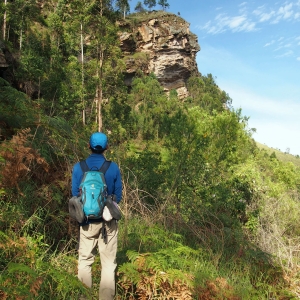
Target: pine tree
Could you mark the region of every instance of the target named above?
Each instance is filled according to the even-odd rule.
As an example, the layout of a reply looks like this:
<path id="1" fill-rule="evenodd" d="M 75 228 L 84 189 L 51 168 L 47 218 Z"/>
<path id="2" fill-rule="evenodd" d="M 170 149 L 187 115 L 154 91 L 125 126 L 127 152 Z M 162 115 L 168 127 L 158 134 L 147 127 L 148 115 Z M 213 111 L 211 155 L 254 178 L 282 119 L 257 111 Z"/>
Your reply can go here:
<path id="1" fill-rule="evenodd" d="M 122 11 L 123 13 L 123 17 L 125 20 L 126 14 L 127 13 L 130 11 L 130 7 L 128 1 L 129 0 L 117 0 L 116 3 L 116 7 Z"/>
<path id="2" fill-rule="evenodd" d="M 165 8 L 169 8 L 170 5 L 169 4 L 167 1 L 168 0 L 160 0 L 158 1 L 158 5 L 160 5 L 164 11 L 165 10 L 167 9 Z"/>
<path id="3" fill-rule="evenodd" d="M 140 12 L 146 11 L 145 10 L 143 6 L 141 1 L 138 1 L 135 7 L 135 11 Z"/>
<path id="4" fill-rule="evenodd" d="M 144 5 L 149 8 L 150 11 L 151 9 L 151 8 L 156 6 L 156 0 L 144 0 Z"/>

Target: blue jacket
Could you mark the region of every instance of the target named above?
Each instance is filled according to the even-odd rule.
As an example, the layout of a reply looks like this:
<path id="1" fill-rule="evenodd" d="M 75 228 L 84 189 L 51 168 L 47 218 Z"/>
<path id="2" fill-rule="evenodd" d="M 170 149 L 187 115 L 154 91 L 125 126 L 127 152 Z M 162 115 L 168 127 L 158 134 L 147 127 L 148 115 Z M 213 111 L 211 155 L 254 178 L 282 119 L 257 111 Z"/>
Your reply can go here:
<path id="1" fill-rule="evenodd" d="M 107 186 L 107 190 L 108 194 L 115 194 L 117 199 L 117 203 L 121 202 L 122 194 L 122 183 L 120 170 L 118 166 L 115 162 L 111 162 L 111 163 L 105 174 L 105 178 Z M 80 166 L 79 162 L 74 165 L 72 172 L 72 196 L 78 196 L 80 192 L 79 189 L 80 184 L 83 177 L 83 173 Z M 92 153 L 86 160 L 87 165 L 90 169 L 92 168 L 96 170 L 100 168 L 104 162 L 106 158 L 102 154 L 98 154 Z"/>

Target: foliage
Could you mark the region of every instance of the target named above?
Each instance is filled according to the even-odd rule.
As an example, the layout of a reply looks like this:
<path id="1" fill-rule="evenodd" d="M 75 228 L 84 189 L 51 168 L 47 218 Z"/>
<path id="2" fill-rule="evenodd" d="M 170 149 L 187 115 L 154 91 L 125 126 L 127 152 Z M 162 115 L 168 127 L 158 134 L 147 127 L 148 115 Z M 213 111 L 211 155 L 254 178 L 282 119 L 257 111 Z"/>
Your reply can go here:
<path id="1" fill-rule="evenodd" d="M 189 78 L 187 85 L 190 95 L 186 102 L 191 102 L 193 106 L 198 105 L 211 112 L 214 110 L 219 111 L 223 111 L 224 108 L 227 107 L 229 108 L 231 104 L 231 100 L 229 96 L 225 91 L 221 91 L 215 82 L 211 73 L 206 76 L 201 76 L 199 77 L 193 76 Z"/>
<path id="2" fill-rule="evenodd" d="M 177 249 L 167 250 L 162 250 L 156 253 L 149 253 L 141 254 L 134 252 L 128 252 L 128 255 L 130 262 L 122 265 L 119 269 L 119 283 L 122 290 L 121 294 L 125 296 L 132 294 L 137 296 L 142 299 L 151 297 L 151 298 L 159 296 L 159 297 L 167 299 L 192 299 L 192 294 L 191 290 L 193 277 L 189 274 L 184 274 L 181 269 L 173 268 L 172 265 L 176 265 L 176 260 L 178 262 L 182 260 L 181 253 L 186 257 L 188 249 L 181 248 Z"/>
<path id="3" fill-rule="evenodd" d="M 143 6 L 141 1 L 138 1 L 134 9 L 135 11 L 140 12 L 144 12 L 145 10 Z"/>
<path id="4" fill-rule="evenodd" d="M 15 132 L 15 130 L 26 128 L 31 126 L 35 123 L 38 118 L 38 105 L 39 104 L 35 103 L 24 94 L 11 87 L 8 82 L 1 78 L 0 79 L 0 127 L 1 141 L 11 137 Z"/>
<path id="5" fill-rule="evenodd" d="M 281 278 L 280 268 L 270 267 L 267 260 L 263 261 L 263 253 L 247 247 L 223 263 L 215 264 L 205 246 L 194 249 L 187 246 L 189 237 L 173 233 L 161 225 L 155 225 L 153 219 L 149 222 L 142 218 L 143 222 L 139 219 L 131 218 L 128 223 L 129 227 L 125 237 L 124 227 L 122 223 L 121 239 L 126 238 L 128 242 L 127 247 L 121 246 L 119 252 L 121 257 L 128 247 L 133 250 L 127 250 L 128 261 L 121 264 L 118 270 L 118 292 L 117 299 L 132 299 L 139 294 L 138 299 L 143 299 L 149 297 L 156 299 L 194 299 L 243 299 L 268 298 L 267 295 L 280 296 L 287 295 L 285 283 Z M 257 274 L 269 274 L 265 277 Z"/>
<path id="6" fill-rule="evenodd" d="M 156 6 L 156 0 L 144 0 L 143 2 L 145 6 L 149 8 L 150 11 L 151 9 L 151 8 Z"/>
<path id="7" fill-rule="evenodd" d="M 56 268 L 51 261 L 51 257 L 47 257 L 47 251 L 48 245 L 43 242 L 43 236 L 33 237 L 10 237 L 0 230 L 0 244 L 1 252 L 0 259 L 2 267 L 0 282 L 1 287 L 0 290 L 1 299 L 26 299 L 39 298 L 43 299 L 47 298 L 54 299 L 69 299 L 77 296 L 81 294 L 87 294 L 85 288 L 80 284 L 79 280 L 65 270 Z"/>
<path id="8" fill-rule="evenodd" d="M 5 161 L 5 165 L 1 169 L 0 175 L 1 179 L 2 187 L 9 188 L 16 187 L 20 191 L 19 185 L 18 183 L 31 173 L 33 177 L 36 176 L 42 171 L 48 172 L 48 164 L 35 150 L 30 147 L 26 147 L 25 144 L 28 138 L 29 129 L 21 131 L 18 135 L 14 136 L 10 142 L 2 143 L 1 148 L 0 155 Z"/>
<path id="9" fill-rule="evenodd" d="M 158 5 L 160 5 L 164 11 L 165 10 L 167 9 L 165 8 L 169 8 L 170 5 L 169 4 L 167 0 L 158 0 Z"/>

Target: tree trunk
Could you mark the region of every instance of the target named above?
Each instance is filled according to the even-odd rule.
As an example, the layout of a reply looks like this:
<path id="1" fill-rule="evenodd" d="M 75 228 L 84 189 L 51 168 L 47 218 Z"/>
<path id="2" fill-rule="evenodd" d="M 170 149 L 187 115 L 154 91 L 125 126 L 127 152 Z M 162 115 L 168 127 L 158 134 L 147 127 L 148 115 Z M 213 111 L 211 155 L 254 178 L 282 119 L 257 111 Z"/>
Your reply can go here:
<path id="1" fill-rule="evenodd" d="M 5 42 L 6 36 L 6 26 L 7 12 L 6 13 L 7 0 L 5 0 L 4 3 L 4 10 L 3 25 L 3 39 Z"/>
<path id="2" fill-rule="evenodd" d="M 20 36 L 19 49 L 22 50 L 23 35 L 23 16 L 22 14 L 22 19 L 20 32 Z"/>
<path id="3" fill-rule="evenodd" d="M 101 44 L 100 43 L 99 54 L 99 82 L 98 86 L 97 109 L 97 118 L 98 128 L 98 132 L 101 132 L 102 130 L 103 121 L 102 120 L 102 111 L 101 113 L 102 106 L 102 102 L 103 92 L 102 88 L 103 74 L 103 60 L 104 52 Z M 100 0 L 100 17 L 102 20 L 104 5 L 103 0 Z"/>
<path id="4" fill-rule="evenodd" d="M 83 44 L 83 31 L 82 22 L 81 24 L 81 65 L 82 71 L 81 69 L 82 75 L 82 91 L 81 95 L 82 99 L 81 98 L 83 108 L 82 109 L 82 120 L 84 126 L 86 124 L 85 113 L 85 107 L 84 90 L 84 61 Z"/>
<path id="5" fill-rule="evenodd" d="M 98 131 L 101 132 L 103 123 L 102 116 L 102 111 L 101 113 L 102 108 L 103 96 L 102 84 L 103 78 L 103 60 L 104 52 L 101 46 L 100 45 L 99 58 L 99 86 L 98 103 L 97 102 L 98 106 L 97 112 L 99 114 L 97 115 L 98 127 Z"/>

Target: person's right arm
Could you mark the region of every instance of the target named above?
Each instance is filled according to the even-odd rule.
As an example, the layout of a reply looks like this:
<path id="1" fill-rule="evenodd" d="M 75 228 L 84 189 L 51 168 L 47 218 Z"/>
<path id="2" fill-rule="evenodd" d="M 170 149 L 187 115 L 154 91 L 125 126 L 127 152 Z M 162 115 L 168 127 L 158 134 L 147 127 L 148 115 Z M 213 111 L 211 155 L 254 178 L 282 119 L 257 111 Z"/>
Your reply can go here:
<path id="1" fill-rule="evenodd" d="M 80 195 L 80 191 L 79 189 L 82 178 L 82 172 L 79 163 L 78 163 L 74 165 L 72 172 L 72 186 L 71 188 L 72 196 L 78 196 Z"/>

